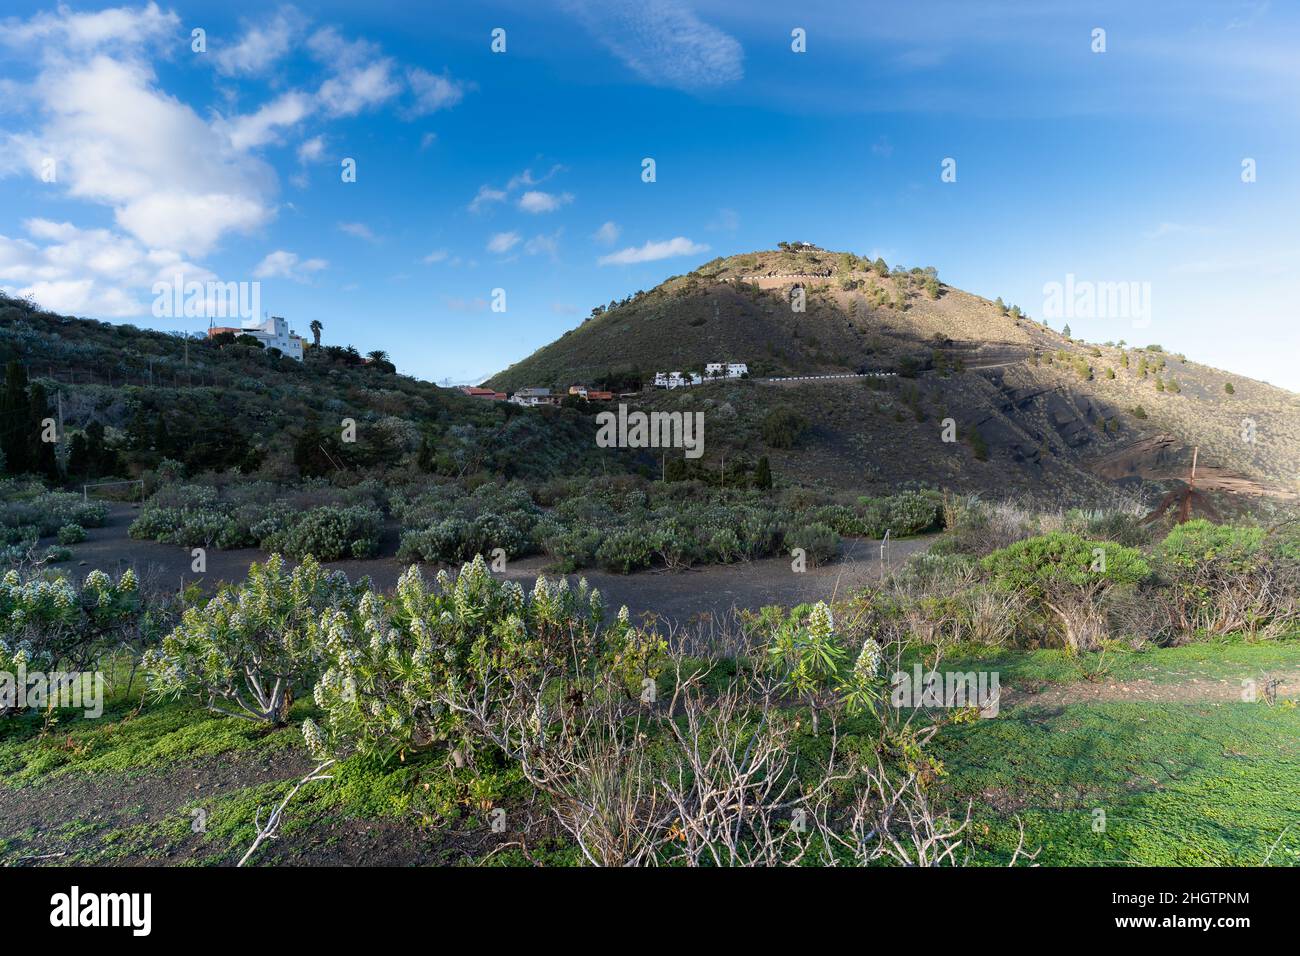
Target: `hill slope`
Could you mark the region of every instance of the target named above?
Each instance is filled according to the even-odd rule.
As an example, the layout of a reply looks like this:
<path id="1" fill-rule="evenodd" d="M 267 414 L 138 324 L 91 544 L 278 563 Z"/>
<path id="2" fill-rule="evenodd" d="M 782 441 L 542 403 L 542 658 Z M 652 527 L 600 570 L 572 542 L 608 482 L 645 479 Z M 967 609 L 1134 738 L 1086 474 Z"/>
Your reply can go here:
<path id="1" fill-rule="evenodd" d="M 932 270 L 892 270 L 851 254 L 801 247 L 720 258 L 623 301 L 599 308 L 582 325 L 488 380 L 495 388 L 604 382 L 623 388 L 650 381 L 655 371 L 702 371 L 706 361 L 747 362 L 752 379 L 739 394 L 735 384 L 714 383 L 670 397 L 646 393 L 645 400 L 684 408 L 694 401 L 725 407 L 719 423 L 752 439 L 761 418 L 780 405 L 799 409 L 811 424 L 806 439 L 785 457 L 788 470 L 840 483 L 917 480 L 990 488 L 1052 486 L 1067 492 L 1124 479 L 1164 481 L 1187 474 L 1193 447 L 1200 447 L 1199 472 L 1211 488 L 1289 496 L 1300 471 L 1300 395 L 1147 347 L 1140 349 L 1075 341 L 994 302 L 942 284 Z M 865 371 L 896 372 L 896 379 L 851 379 L 817 385 L 763 383 L 769 377 L 856 373 Z M 951 416 L 970 447 L 963 453 L 941 440 L 941 422 Z M 737 449 L 723 437 L 710 451 L 733 454 Z M 1253 421 L 1254 442 L 1242 437 Z M 793 303 L 801 290 L 803 312 Z"/>

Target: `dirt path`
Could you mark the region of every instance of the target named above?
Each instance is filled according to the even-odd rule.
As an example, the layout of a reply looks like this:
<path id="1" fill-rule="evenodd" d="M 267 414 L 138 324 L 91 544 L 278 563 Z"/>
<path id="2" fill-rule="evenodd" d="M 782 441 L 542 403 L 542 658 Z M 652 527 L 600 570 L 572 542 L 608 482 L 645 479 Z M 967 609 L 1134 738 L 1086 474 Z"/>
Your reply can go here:
<path id="1" fill-rule="evenodd" d="M 844 539 L 838 561 L 794 573 L 789 558 L 772 558 L 727 565 L 706 566 L 676 573 L 659 570 L 622 575 L 591 569 L 567 576 L 571 584 L 581 577 L 600 590 L 612 614 L 625 603 L 634 617 L 651 612 L 664 619 L 684 623 L 700 615 L 723 616 L 734 608 L 756 609 L 769 604 L 789 605 L 825 599 L 879 579 L 881 572 L 881 542 L 864 539 Z M 177 546 L 131 539 L 126 530 L 139 512 L 131 505 L 113 504 L 105 527 L 89 530 L 87 542 L 73 546 L 73 562 L 68 566 L 80 577 L 97 568 L 114 575 L 131 566 L 142 581 L 171 589 L 198 580 L 214 589 L 219 582 L 243 580 L 251 563 L 266 560 L 266 552 L 252 548 L 225 551 L 208 549 L 205 575 L 191 571 L 191 550 Z M 353 579 L 367 574 L 379 589 L 392 589 L 409 564 L 395 559 L 398 535 L 390 525 L 381 540 L 381 558 L 329 562 L 327 567 L 343 570 Z M 891 541 L 886 550 L 886 565 L 894 566 L 930 546 L 937 535 Z M 542 555 L 511 561 L 503 576 L 530 583 L 547 569 L 550 560 Z M 423 565 L 430 578 L 439 566 Z"/>
<path id="2" fill-rule="evenodd" d="M 1217 679 L 1192 677 L 1178 682 L 1161 682 L 1142 679 L 1123 681 L 1108 680 L 1048 686 L 1040 690 L 1004 688 L 1001 695 L 1001 706 L 1020 705 L 1056 707 L 1078 704 L 1112 701 L 1166 703 L 1240 702 L 1248 692 L 1253 692 L 1257 700 L 1265 700 L 1270 686 L 1275 700 L 1300 699 L 1300 670 L 1280 670 L 1263 675 L 1243 673 L 1234 677 Z M 1248 680 L 1254 683 L 1248 687 L 1242 683 Z"/>

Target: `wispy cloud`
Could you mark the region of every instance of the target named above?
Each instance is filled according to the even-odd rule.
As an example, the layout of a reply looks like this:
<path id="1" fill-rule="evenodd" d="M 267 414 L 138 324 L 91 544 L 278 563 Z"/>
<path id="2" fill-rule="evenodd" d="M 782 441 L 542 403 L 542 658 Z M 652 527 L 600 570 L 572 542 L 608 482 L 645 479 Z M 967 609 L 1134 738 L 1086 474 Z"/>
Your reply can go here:
<path id="1" fill-rule="evenodd" d="M 247 24 L 244 33 L 236 43 L 226 46 L 217 45 L 212 54 L 212 61 L 219 73 L 226 76 L 256 75 L 265 73 L 290 50 L 293 41 L 305 26 L 305 18 L 293 7 L 284 7 L 265 23 Z"/>
<path id="2" fill-rule="evenodd" d="M 359 222 L 342 222 L 337 225 L 341 231 L 356 238 L 369 242 L 378 242 L 378 237 L 366 224 Z"/>
<path id="3" fill-rule="evenodd" d="M 618 224 L 612 221 L 606 221 L 591 237 L 596 241 L 608 245 L 612 245 L 619 237 L 621 233 L 621 229 Z"/>
<path id="4" fill-rule="evenodd" d="M 473 84 L 453 79 L 448 73 L 434 74 L 419 68 L 412 68 L 407 71 L 407 80 L 414 97 L 414 103 L 406 111 L 408 116 L 416 117 L 451 108 L 461 102 L 467 90 L 473 88 Z"/>
<path id="5" fill-rule="evenodd" d="M 522 194 L 518 202 L 518 207 L 523 211 L 535 214 L 553 212 L 573 201 L 573 196 L 569 193 L 556 194 L 535 190 L 530 190 Z"/>
<path id="6" fill-rule="evenodd" d="M 521 241 L 521 236 L 515 231 L 497 233 L 491 236 L 486 246 L 487 251 L 496 254 L 506 254 Z"/>
<path id="7" fill-rule="evenodd" d="M 565 6 L 596 39 L 643 80 L 651 84 L 690 91 L 736 82 L 743 78 L 743 48 L 735 38 L 700 19 L 685 0 L 567 0 Z"/>
<path id="8" fill-rule="evenodd" d="M 673 257 L 703 253 L 709 249 L 708 245 L 697 243 L 684 237 L 676 237 L 665 241 L 649 241 L 639 247 L 629 247 L 598 259 L 598 265 L 621 265 L 641 263 L 660 260 Z"/>

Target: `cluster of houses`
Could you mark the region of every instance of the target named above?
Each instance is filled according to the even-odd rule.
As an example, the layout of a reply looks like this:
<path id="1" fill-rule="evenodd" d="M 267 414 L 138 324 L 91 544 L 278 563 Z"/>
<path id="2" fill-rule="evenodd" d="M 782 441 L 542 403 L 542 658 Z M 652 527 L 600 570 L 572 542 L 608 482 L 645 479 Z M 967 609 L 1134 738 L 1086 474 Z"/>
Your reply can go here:
<path id="1" fill-rule="evenodd" d="M 557 406 L 561 404 L 563 396 L 547 387 L 526 387 L 518 390 L 512 395 L 484 387 L 465 386 L 460 389 L 466 396 L 496 401 L 506 401 L 526 407 L 533 407 L 545 405 Z M 589 401 L 611 401 L 614 397 L 614 393 L 590 388 L 585 385 L 572 385 L 568 390 L 568 394 Z"/>
<path id="2" fill-rule="evenodd" d="M 656 388 L 674 389 L 721 379 L 740 379 L 748 376 L 747 363 L 706 363 L 704 373 L 656 372 L 653 383 Z M 462 386 L 459 391 L 470 397 L 493 401 L 506 401 L 526 407 L 559 406 L 565 395 L 546 387 L 524 387 L 511 394 L 479 386 Z M 590 401 L 612 401 L 616 395 L 611 391 L 600 390 L 584 385 L 571 385 L 566 394 Z"/>
<path id="3" fill-rule="evenodd" d="M 667 372 L 656 372 L 653 385 L 657 388 L 673 389 L 701 384 L 705 381 L 711 381 L 719 379 L 735 379 L 748 377 L 747 363 L 727 363 L 715 362 L 706 364 L 703 376 L 696 373 L 683 373 L 679 371 Z"/>

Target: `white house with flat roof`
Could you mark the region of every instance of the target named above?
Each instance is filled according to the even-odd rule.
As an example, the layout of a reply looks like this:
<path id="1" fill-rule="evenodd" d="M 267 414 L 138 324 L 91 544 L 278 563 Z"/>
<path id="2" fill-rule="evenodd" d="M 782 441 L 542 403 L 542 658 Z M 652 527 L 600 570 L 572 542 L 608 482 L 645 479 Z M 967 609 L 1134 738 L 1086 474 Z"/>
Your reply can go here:
<path id="1" fill-rule="evenodd" d="M 272 316 L 264 321 L 244 320 L 239 333 L 249 335 L 260 340 L 265 348 L 276 348 L 284 355 L 297 361 L 303 361 L 303 339 L 291 331 L 286 319 L 278 316 Z"/>

